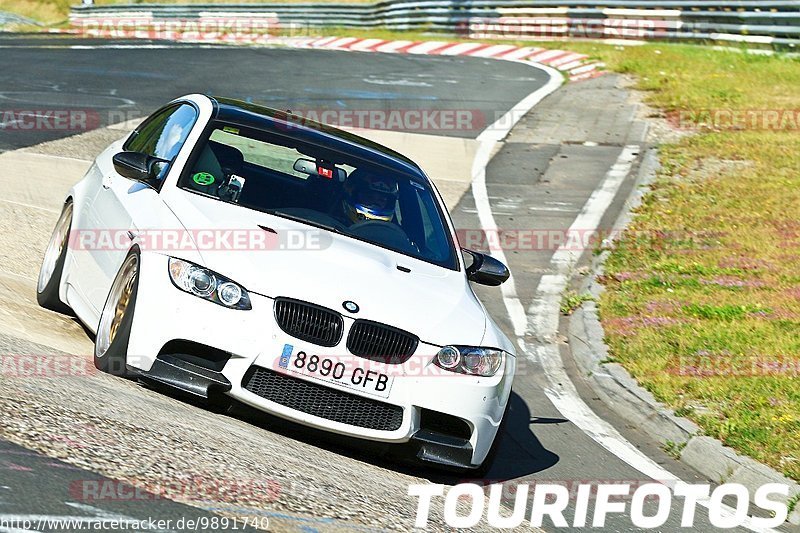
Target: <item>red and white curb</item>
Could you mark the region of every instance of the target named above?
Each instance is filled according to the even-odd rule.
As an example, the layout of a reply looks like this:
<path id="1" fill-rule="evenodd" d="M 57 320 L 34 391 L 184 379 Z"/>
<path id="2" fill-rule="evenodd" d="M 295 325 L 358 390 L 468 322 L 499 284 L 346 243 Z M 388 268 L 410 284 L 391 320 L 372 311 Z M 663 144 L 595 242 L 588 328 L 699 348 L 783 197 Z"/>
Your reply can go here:
<path id="1" fill-rule="evenodd" d="M 50 30 L 54 33 L 80 34 L 86 37 L 109 38 L 161 39 L 185 43 L 253 45 L 281 45 L 293 48 L 339 50 L 362 52 L 424 55 L 465 56 L 507 60 L 528 61 L 552 67 L 560 71 L 573 82 L 601 76 L 603 63 L 589 60 L 586 55 L 568 51 L 531 47 L 521 47 L 505 44 L 493 44 L 478 42 L 387 40 L 373 38 L 339 37 L 275 37 L 265 34 L 232 34 L 193 32 L 163 32 L 151 30 L 96 30 L 79 28 L 70 30 Z"/>
<path id="2" fill-rule="evenodd" d="M 271 40 L 295 48 L 342 50 L 363 52 L 426 55 L 465 56 L 509 60 L 524 60 L 549 66 L 561 71 L 572 81 L 584 80 L 602 75 L 602 63 L 588 60 L 586 55 L 573 52 L 533 47 L 518 47 L 513 45 L 476 42 L 386 40 L 374 38 L 365 39 L 352 37 L 309 37 L 307 38 L 278 38 Z"/>

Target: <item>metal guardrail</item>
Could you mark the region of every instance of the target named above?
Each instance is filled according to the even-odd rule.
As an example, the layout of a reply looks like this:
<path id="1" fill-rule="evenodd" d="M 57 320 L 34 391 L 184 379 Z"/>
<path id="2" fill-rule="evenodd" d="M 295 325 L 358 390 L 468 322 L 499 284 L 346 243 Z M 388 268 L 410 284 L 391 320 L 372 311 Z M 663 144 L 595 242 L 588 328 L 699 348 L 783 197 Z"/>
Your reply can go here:
<path id="1" fill-rule="evenodd" d="M 800 0 L 725 1 L 716 0 L 528 0 L 384 0 L 373 4 L 280 4 L 142 4 L 72 7 L 70 17 L 73 26 L 85 27 L 115 19 L 136 18 L 140 24 L 175 21 L 208 21 L 268 15 L 273 17 L 273 25 L 294 33 L 321 27 L 378 28 L 425 31 L 460 35 L 472 38 L 523 39 L 560 38 L 608 38 L 739 42 L 754 45 L 771 45 L 778 48 L 800 46 Z"/>

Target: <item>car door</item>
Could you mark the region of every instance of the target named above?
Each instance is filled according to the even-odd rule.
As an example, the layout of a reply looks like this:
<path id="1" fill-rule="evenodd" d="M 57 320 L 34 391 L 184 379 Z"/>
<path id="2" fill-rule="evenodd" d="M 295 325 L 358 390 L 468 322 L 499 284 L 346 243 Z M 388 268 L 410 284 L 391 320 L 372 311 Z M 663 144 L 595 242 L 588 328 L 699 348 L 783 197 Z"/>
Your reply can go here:
<path id="1" fill-rule="evenodd" d="M 113 168 L 113 151 L 107 151 L 97 161 L 102 177 L 102 186 L 98 189 L 90 209 L 94 224 L 103 238 L 96 241 L 101 243 L 93 253 L 95 275 L 97 282 L 85 293 L 98 313 L 102 310 L 108 290 L 130 247 L 132 241 L 140 232 L 157 230 L 158 213 L 162 212 L 163 206 L 157 190 L 136 181 L 123 177 Z M 197 111 L 191 104 L 183 103 L 170 106 L 155 113 L 133 132 L 123 146 L 123 150 L 143 153 L 171 162 L 177 157 L 198 117 Z M 169 169 L 168 164 L 161 176 L 165 177 Z"/>

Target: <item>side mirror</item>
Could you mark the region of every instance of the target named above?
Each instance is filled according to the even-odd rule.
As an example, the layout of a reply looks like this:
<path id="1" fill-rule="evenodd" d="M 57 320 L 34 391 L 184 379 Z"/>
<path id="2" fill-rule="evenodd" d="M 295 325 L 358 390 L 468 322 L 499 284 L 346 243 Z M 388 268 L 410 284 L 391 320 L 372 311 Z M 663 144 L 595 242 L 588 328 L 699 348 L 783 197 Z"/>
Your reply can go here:
<path id="1" fill-rule="evenodd" d="M 499 286 L 509 278 L 510 272 L 506 265 L 491 256 L 481 253 L 466 249 L 461 250 L 473 258 L 472 264 L 467 267 L 466 272 L 468 280 L 480 284 L 490 286 Z"/>
<path id="2" fill-rule="evenodd" d="M 124 151 L 116 154 L 112 158 L 114 167 L 117 172 L 124 177 L 140 182 L 155 189 L 159 188 L 162 176 L 166 168 L 168 161 L 137 152 Z"/>

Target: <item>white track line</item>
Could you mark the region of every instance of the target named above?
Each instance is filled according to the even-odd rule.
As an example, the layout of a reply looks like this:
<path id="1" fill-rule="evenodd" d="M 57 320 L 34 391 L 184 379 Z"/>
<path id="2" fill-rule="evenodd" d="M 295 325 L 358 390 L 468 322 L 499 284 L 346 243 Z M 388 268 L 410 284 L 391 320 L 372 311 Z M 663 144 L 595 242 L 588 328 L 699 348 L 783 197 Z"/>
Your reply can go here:
<path id="1" fill-rule="evenodd" d="M 488 234 L 497 233 L 497 227 L 491 207 L 486 186 L 486 170 L 496 143 L 505 138 L 517 121 L 545 97 L 561 86 L 564 78 L 555 70 L 555 75 L 549 72 L 549 80 L 545 85 L 532 93 L 513 107 L 501 118 L 482 132 L 477 138 L 479 146 L 474 159 L 472 169 L 472 182 L 471 187 L 481 227 Z M 517 337 L 522 337 L 526 334 L 528 327 L 527 319 L 524 308 L 517 295 L 515 281 L 512 273 L 509 278 L 501 287 L 502 296 Z M 507 264 L 507 260 L 502 249 L 498 249 L 492 253 L 499 260 Z"/>
<path id="2" fill-rule="evenodd" d="M 541 363 L 550 387 L 543 391 L 561 414 L 593 440 L 620 460 L 643 474 L 672 488 L 684 482 L 640 451 L 607 422 L 601 418 L 583 401 L 562 363 L 558 346 L 555 342 L 561 293 L 568 283 L 569 270 L 579 259 L 562 246 L 554 253 L 551 264 L 558 269 L 559 274 L 542 276 L 537 292 L 536 300 L 527 313 L 517 295 L 513 274 L 501 287 L 504 303 L 513 325 L 518 345 L 527 359 Z M 505 138 L 519 119 L 560 86 L 563 80 L 561 73 L 554 68 L 517 61 L 547 72 L 550 79 L 546 84 L 529 95 L 478 136 L 479 146 L 473 164 L 472 191 L 482 229 L 488 233 L 497 230 L 486 187 L 486 169 L 496 143 Z M 631 169 L 640 147 L 629 144 L 622 152 L 602 182 L 589 198 L 572 226 L 588 231 L 596 228 Z M 741 526 L 756 532 L 771 532 L 776 530 L 755 526 L 749 518 Z M 492 253 L 497 259 L 507 264 L 504 252 L 500 249 Z M 529 332 L 537 335 L 540 342 L 527 343 L 525 337 Z M 723 504 L 722 513 L 732 517 L 735 510 Z M 708 509 L 709 499 L 700 499 L 698 504 Z"/>

